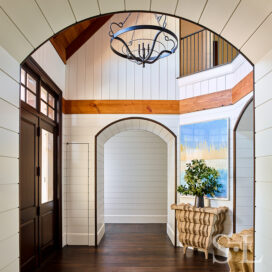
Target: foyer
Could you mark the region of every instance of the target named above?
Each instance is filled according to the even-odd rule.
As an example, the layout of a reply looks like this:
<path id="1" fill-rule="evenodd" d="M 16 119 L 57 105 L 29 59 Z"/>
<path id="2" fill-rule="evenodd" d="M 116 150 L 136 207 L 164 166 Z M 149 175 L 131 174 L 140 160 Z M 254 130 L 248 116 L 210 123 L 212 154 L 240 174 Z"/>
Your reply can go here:
<path id="1" fill-rule="evenodd" d="M 177 271 L 191 272 L 208 271 L 225 272 L 229 271 L 227 264 L 213 264 L 212 257 L 208 261 L 204 261 L 204 253 L 199 253 L 189 250 L 185 258 L 183 254 L 182 248 L 174 248 L 166 233 L 166 224 L 106 224 L 106 233 L 98 248 L 92 248 L 84 246 L 70 247 L 69 246 L 58 252 L 47 261 L 38 272 L 56 271 L 61 272 L 74 272 L 78 271 L 87 272 L 135 272 L 141 271 L 150 272 L 160 271 L 165 272 L 179 272 Z M 222 257 L 221 261 L 225 261 Z"/>
<path id="2" fill-rule="evenodd" d="M 268 272 L 271 266 L 271 206 L 272 122 L 270 117 L 272 104 L 272 40 L 270 35 L 272 22 L 272 2 L 265 0 L 137 0 L 0 0 L 0 272 L 65 271 L 175 271 L 230 271 L 230 265 L 213 262 L 212 254 L 217 243 L 217 234 L 224 235 L 226 240 L 215 253 L 224 260 L 230 254 L 236 254 L 229 239 L 246 230 L 251 240 L 245 250 L 254 261 L 251 266 L 254 272 Z M 210 187 L 208 192 L 202 188 L 200 196 L 193 190 L 180 187 L 190 183 L 187 172 L 195 160 L 204 160 L 206 170 L 212 170 L 216 185 Z M 112 27 L 147 30 L 147 36 L 125 35 L 126 44 L 111 48 L 110 39 L 117 40 Z M 164 29 L 171 37 L 163 35 L 154 48 L 147 42 L 155 39 L 149 29 Z M 144 41 L 129 51 L 134 39 Z M 158 60 L 149 55 L 151 51 L 158 56 Z M 131 57 L 132 51 L 141 58 Z M 150 63 L 141 61 L 147 56 Z M 199 248 L 199 252 L 193 252 L 192 248 Z M 239 253 L 244 250 L 242 241 Z"/>

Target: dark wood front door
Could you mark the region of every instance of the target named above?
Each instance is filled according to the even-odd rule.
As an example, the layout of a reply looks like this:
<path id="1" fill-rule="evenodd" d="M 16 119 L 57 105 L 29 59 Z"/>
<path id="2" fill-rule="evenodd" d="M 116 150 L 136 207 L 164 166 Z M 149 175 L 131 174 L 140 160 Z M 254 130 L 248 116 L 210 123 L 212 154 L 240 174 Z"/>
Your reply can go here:
<path id="1" fill-rule="evenodd" d="M 56 208 L 56 139 L 56 132 L 54 126 L 45 122 L 38 117 L 22 109 L 21 114 L 20 154 L 20 243 L 21 265 L 21 271 L 31 271 L 39 265 L 45 258 L 57 246 L 57 230 L 58 214 Z"/>
<path id="2" fill-rule="evenodd" d="M 38 214 L 39 201 L 38 196 L 38 181 L 39 179 L 37 171 L 38 167 L 38 139 L 37 135 L 38 127 L 38 118 L 27 112 L 22 110 L 20 141 L 20 252 L 21 259 L 20 257 L 22 271 L 28 271 L 35 267 L 38 263 L 38 245 L 39 241 L 38 232 L 39 225 Z"/>
<path id="3" fill-rule="evenodd" d="M 40 172 L 40 186 L 39 190 L 40 208 L 40 226 L 39 231 L 40 235 L 40 239 L 41 259 L 43 260 L 56 244 L 56 238 L 55 236 L 56 232 L 55 228 L 57 220 L 56 219 L 57 214 L 55 213 L 56 209 L 55 196 L 56 191 L 55 188 L 55 179 L 56 173 L 55 169 L 56 147 L 55 145 L 56 141 L 56 137 L 55 128 L 43 121 L 41 121 L 40 126 L 39 148 Z"/>

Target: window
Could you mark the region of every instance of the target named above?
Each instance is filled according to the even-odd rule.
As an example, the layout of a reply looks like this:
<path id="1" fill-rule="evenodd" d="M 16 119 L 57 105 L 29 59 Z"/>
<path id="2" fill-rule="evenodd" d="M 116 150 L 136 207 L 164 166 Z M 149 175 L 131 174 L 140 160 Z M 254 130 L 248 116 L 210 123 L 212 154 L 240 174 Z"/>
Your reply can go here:
<path id="1" fill-rule="evenodd" d="M 42 113 L 50 118 L 50 119 L 55 120 L 55 98 L 42 86 L 41 85 L 40 100 L 40 109 L 41 113 Z"/>
<path id="2" fill-rule="evenodd" d="M 34 108 L 39 112 L 43 114 L 49 118 L 55 121 L 55 117 L 56 101 L 55 97 L 51 94 L 54 92 L 47 88 L 39 78 L 37 79 L 29 73 L 28 74 L 28 69 L 21 68 L 21 83 L 20 96 L 21 100 Z"/>
<path id="3" fill-rule="evenodd" d="M 27 72 L 23 69 L 21 69 L 21 88 L 20 93 L 21 100 L 25 102 L 31 106 L 35 108 L 37 107 L 37 98 L 36 100 L 37 92 L 37 80 Z"/>

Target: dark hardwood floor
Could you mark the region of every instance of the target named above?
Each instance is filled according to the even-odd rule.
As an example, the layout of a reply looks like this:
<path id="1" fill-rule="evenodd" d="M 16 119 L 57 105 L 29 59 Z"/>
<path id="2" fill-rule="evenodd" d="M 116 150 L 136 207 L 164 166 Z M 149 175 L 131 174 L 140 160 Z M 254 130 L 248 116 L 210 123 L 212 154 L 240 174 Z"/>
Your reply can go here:
<path id="1" fill-rule="evenodd" d="M 182 248 L 174 248 L 166 235 L 166 228 L 165 224 L 110 224 L 106 226 L 106 233 L 98 248 L 81 246 L 68 246 L 55 254 L 43 265 L 39 271 L 44 272 L 120 272 L 137 272 L 142 271 L 151 272 L 187 272 L 212 271 L 221 272 L 229 271 L 227 264 L 213 264 L 212 256 L 206 261 L 203 252 L 194 252 L 191 250 L 187 250 L 187 255 L 183 256 Z"/>

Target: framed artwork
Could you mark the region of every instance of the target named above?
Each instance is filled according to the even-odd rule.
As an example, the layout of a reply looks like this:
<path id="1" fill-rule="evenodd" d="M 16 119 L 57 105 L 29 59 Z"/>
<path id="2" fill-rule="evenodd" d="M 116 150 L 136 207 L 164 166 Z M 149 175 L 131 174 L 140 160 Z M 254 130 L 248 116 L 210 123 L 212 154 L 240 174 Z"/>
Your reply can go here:
<path id="1" fill-rule="evenodd" d="M 214 198 L 217 199 L 227 200 L 229 197 L 229 119 L 220 119 L 218 120 L 213 120 L 205 122 L 182 125 L 180 127 L 180 150 L 181 184 L 185 183 L 184 179 L 186 164 L 190 162 L 194 159 L 204 159 L 207 165 L 218 170 L 220 174 L 219 181 L 223 186 L 220 193 L 216 193 Z"/>

